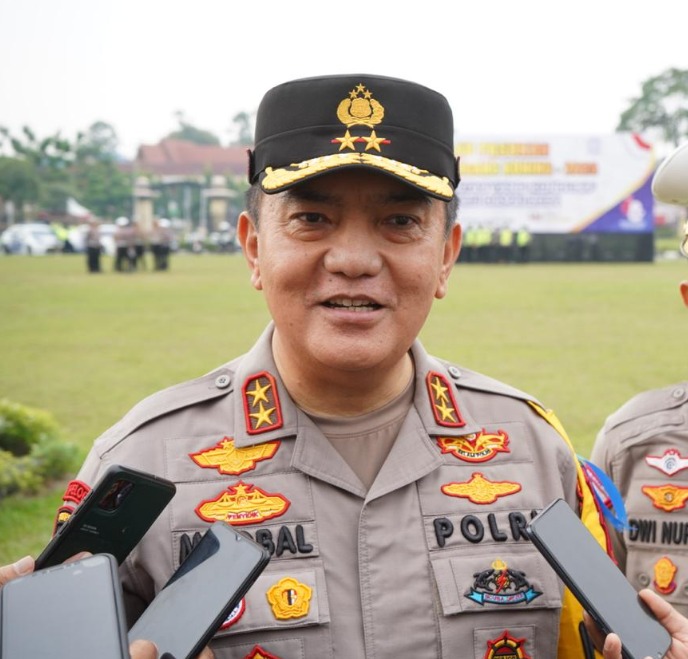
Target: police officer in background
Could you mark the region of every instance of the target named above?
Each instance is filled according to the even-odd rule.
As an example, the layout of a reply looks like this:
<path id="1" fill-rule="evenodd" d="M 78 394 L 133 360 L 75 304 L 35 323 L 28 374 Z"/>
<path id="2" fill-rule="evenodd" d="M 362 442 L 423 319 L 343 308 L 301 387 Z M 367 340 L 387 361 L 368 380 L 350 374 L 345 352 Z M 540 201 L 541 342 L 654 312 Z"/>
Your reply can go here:
<path id="1" fill-rule="evenodd" d="M 612 537 L 616 556 L 620 566 L 636 589 L 649 587 L 672 603 L 683 615 L 688 615 L 688 519 L 685 514 L 688 497 L 688 380 L 636 395 L 608 418 L 599 432 L 590 458 L 609 474 L 620 492 L 625 502 L 631 528 L 623 533 L 614 533 Z M 659 200 L 688 205 L 688 143 L 671 155 L 662 163 L 653 181 L 653 192 Z M 688 280 L 679 285 L 683 302 L 688 307 Z M 688 257 L 688 232 L 681 246 L 682 253 Z"/>
<path id="2" fill-rule="evenodd" d="M 217 659 L 428 658 L 491 659 L 504 656 L 577 658 L 590 656 L 580 608 L 528 539 L 524 529 L 533 512 L 562 496 L 604 546 L 606 537 L 595 502 L 572 448 L 555 416 L 529 394 L 429 354 L 417 338 L 435 299 L 444 298 L 460 248 L 461 228 L 455 221 L 459 176 L 450 106 L 441 94 L 410 81 L 360 73 L 289 81 L 268 91 L 258 109 L 254 150 L 250 155 L 250 188 L 237 231 L 253 287 L 264 295 L 272 320 L 251 349 L 208 374 L 148 397 L 97 440 L 77 477 L 79 487 L 68 487 L 61 514 L 75 506 L 75 492 L 85 493 L 114 462 L 174 479 L 178 494 L 121 568 L 129 619 L 137 618 L 213 521 L 223 520 L 238 526 L 270 550 L 273 560 L 210 643 Z"/>

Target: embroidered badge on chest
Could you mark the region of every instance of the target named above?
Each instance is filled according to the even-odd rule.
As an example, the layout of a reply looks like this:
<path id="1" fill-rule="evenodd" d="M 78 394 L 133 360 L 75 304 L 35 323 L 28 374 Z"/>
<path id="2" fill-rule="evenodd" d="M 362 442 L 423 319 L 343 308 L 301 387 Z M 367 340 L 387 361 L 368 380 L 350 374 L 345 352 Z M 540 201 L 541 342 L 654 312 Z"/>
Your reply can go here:
<path id="1" fill-rule="evenodd" d="M 669 512 L 686 507 L 684 506 L 688 497 L 688 488 L 671 485 L 664 485 L 660 486 L 642 486 L 641 489 L 643 493 L 651 499 L 654 507 Z"/>
<path id="2" fill-rule="evenodd" d="M 283 423 L 282 415 L 277 390 L 275 378 L 267 372 L 262 372 L 248 377 L 242 388 L 246 426 L 248 434 L 256 434 L 273 430 L 280 428 Z"/>
<path id="3" fill-rule="evenodd" d="M 440 425 L 446 427 L 461 427 L 466 424 L 461 415 L 455 400 L 451 384 L 441 374 L 434 372 L 429 372 L 426 377 L 426 383 L 431 405 L 436 422 Z"/>
<path id="4" fill-rule="evenodd" d="M 688 468 L 688 458 L 681 455 L 678 449 L 668 449 L 660 456 L 646 456 L 645 460 L 648 465 L 658 470 L 667 475 L 672 476 L 684 469 Z"/>
<path id="5" fill-rule="evenodd" d="M 266 651 L 257 644 L 249 653 L 250 654 L 245 655 L 244 659 L 280 659 L 280 658 Z"/>
<path id="6" fill-rule="evenodd" d="M 678 569 L 679 568 L 666 556 L 659 559 L 654 566 L 654 578 L 653 585 L 656 591 L 662 594 L 666 595 L 671 593 L 675 590 L 677 585 L 674 578 Z"/>
<path id="7" fill-rule="evenodd" d="M 436 440 L 442 452 L 451 454 L 462 461 L 476 463 L 490 461 L 498 452 L 510 452 L 508 434 L 500 429 L 495 433 L 489 433 L 484 429 L 478 433 L 473 433 L 459 437 L 438 437 Z"/>
<path id="8" fill-rule="evenodd" d="M 482 606 L 486 604 L 507 605 L 528 604 L 543 593 L 535 590 L 526 577 L 524 572 L 509 568 L 504 561 L 497 559 L 492 563 L 490 568 L 474 574 L 475 579 L 472 588 L 464 595 L 469 599 L 473 600 Z"/>
<path id="9" fill-rule="evenodd" d="M 445 495 L 462 498 L 465 498 L 476 504 L 490 504 L 495 502 L 498 498 L 508 496 L 519 492 L 522 488 L 519 483 L 507 481 L 491 481 L 485 478 L 481 472 L 474 472 L 470 480 L 465 482 L 455 482 L 446 484 L 441 486 L 441 490 Z"/>
<path id="10" fill-rule="evenodd" d="M 228 629 L 239 621 L 245 612 L 246 608 L 245 598 L 242 598 L 238 605 L 231 611 L 221 626 L 221 629 Z"/>
<path id="11" fill-rule="evenodd" d="M 273 441 L 253 446 L 237 448 L 233 439 L 226 437 L 214 446 L 189 455 L 196 464 L 203 468 L 216 468 L 220 474 L 238 475 L 255 468 L 256 463 L 273 457 L 280 445 L 280 441 Z"/>
<path id="12" fill-rule="evenodd" d="M 234 486 L 230 486 L 215 499 L 202 501 L 194 510 L 203 521 L 211 522 L 221 520 L 234 525 L 254 524 L 283 515 L 290 506 L 290 502 L 282 494 L 270 494 L 252 485 L 240 482 Z"/>
<path id="13" fill-rule="evenodd" d="M 287 577 L 282 579 L 268 590 L 266 595 L 274 615 L 279 620 L 284 620 L 306 616 L 309 610 L 312 593 L 312 589 L 308 586 L 291 577 Z"/>
<path id="14" fill-rule="evenodd" d="M 524 647 L 526 640 L 525 638 L 516 639 L 510 636 L 507 629 L 504 634 L 495 640 L 488 640 L 487 643 L 488 648 L 483 659 L 531 659 L 530 655 L 526 654 Z"/>

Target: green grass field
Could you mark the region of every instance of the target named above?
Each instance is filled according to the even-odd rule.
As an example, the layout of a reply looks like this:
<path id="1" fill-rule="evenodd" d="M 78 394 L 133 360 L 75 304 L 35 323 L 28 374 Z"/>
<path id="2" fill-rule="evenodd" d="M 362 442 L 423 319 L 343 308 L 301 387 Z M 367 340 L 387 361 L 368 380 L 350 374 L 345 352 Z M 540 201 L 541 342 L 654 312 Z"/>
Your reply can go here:
<path id="1" fill-rule="evenodd" d="M 246 350 L 269 320 L 263 300 L 249 285 L 248 272 L 241 255 L 196 255 L 174 254 L 170 272 L 113 273 L 108 260 L 104 274 L 88 276 L 82 256 L 0 257 L 0 396 L 53 412 L 68 438 L 86 452 L 94 439 L 144 396 L 169 385 L 204 373 Z M 468 368 L 481 371 L 533 394 L 559 415 L 580 454 L 588 456 L 596 433 L 607 415 L 636 392 L 685 379 L 685 333 L 688 328 L 688 313 L 679 300 L 678 281 L 688 278 L 688 265 L 680 260 L 650 264 L 588 264 L 458 265 L 453 273 L 448 297 L 437 303 L 421 337 L 427 349 Z M 50 536 L 53 516 L 65 484 L 56 482 L 49 492 L 36 497 L 12 498 L 0 501 L 0 564 L 39 550 Z"/>

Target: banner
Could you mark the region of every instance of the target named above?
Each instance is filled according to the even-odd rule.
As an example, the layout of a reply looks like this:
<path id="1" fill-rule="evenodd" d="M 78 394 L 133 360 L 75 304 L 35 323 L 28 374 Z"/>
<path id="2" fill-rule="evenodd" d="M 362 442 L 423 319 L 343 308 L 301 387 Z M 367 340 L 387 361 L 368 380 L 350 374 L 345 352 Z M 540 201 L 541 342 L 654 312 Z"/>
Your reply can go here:
<path id="1" fill-rule="evenodd" d="M 456 152 L 460 157 L 461 182 L 458 190 L 460 202 L 459 219 L 464 226 L 519 229 L 524 227 L 533 233 L 568 233 L 591 232 L 616 233 L 647 233 L 653 231 L 653 200 L 650 187 L 656 164 L 652 147 L 634 133 L 616 133 L 608 135 L 524 136 L 469 137 L 456 144 Z"/>

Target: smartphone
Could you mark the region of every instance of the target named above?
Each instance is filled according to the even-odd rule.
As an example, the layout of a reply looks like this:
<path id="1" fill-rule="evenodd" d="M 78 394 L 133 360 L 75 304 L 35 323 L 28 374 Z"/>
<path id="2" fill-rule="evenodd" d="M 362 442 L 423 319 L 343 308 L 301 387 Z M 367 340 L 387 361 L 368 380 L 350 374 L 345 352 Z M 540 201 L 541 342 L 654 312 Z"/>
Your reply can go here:
<path id="1" fill-rule="evenodd" d="M 583 607 L 591 616 L 603 633 L 614 632 L 621 638 L 623 659 L 661 659 L 669 648 L 671 641 L 670 635 L 639 598 L 636 591 L 622 572 L 590 533 L 576 514 L 563 499 L 556 499 L 534 518 L 527 527 L 528 534 L 535 545 Z"/>
<path id="2" fill-rule="evenodd" d="M 217 521 L 210 527 L 134 625 L 129 632 L 129 640 L 145 639 L 153 641 L 157 646 L 161 656 L 167 653 L 176 659 L 195 657 L 208 643 L 230 613 L 238 604 L 268 563 L 271 556 L 266 549 L 225 522 Z"/>
<path id="3" fill-rule="evenodd" d="M 126 622 L 116 559 L 110 554 L 98 554 L 86 558 L 37 571 L 10 581 L 0 589 L 0 659 L 25 659 L 29 657 L 97 657 L 101 659 L 129 659 Z"/>
<path id="4" fill-rule="evenodd" d="M 140 540 L 176 492 L 174 483 L 154 475 L 118 465 L 112 465 L 57 532 L 36 560 L 36 569 L 56 565 L 82 551 L 112 554 L 120 565 Z"/>

